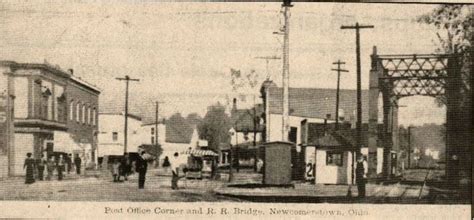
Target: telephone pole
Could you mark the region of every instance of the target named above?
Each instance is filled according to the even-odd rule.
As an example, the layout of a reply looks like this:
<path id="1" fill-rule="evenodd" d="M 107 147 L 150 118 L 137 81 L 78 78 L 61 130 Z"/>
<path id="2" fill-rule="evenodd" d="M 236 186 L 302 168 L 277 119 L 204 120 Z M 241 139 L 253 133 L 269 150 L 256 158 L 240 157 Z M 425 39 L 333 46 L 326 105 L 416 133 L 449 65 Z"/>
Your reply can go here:
<path id="1" fill-rule="evenodd" d="M 158 145 L 159 140 L 158 142 L 159 135 L 158 131 L 159 115 L 159 105 L 160 103 L 164 103 L 165 102 L 156 101 L 155 104 L 155 142 L 157 147 Z"/>
<path id="2" fill-rule="evenodd" d="M 335 129 L 338 130 L 339 126 L 339 101 L 340 83 L 340 73 L 343 72 L 350 72 L 347 70 L 341 69 L 341 65 L 345 64 L 345 62 L 341 62 L 339 59 L 338 61 L 333 63 L 333 64 L 337 64 L 337 69 L 330 69 L 333 71 L 337 71 L 337 83 L 336 100 L 336 111 L 335 115 L 336 119 Z"/>
<path id="3" fill-rule="evenodd" d="M 355 26 L 341 26 L 341 29 L 355 29 L 356 33 L 356 54 L 357 76 L 357 111 L 356 134 L 356 144 L 357 154 L 356 152 L 357 157 L 361 157 L 361 149 L 362 145 L 361 141 L 362 129 L 362 114 L 361 91 L 361 81 L 360 46 L 360 29 L 374 28 L 374 25 L 360 25 L 356 22 Z M 362 183 L 363 192 L 358 192 L 360 197 L 365 197 L 365 183 Z M 364 177 L 357 174 L 356 179 L 357 182 L 363 182 Z M 361 168 L 361 163 L 357 162 L 357 168 L 355 169 L 360 169 L 364 170 L 363 164 Z"/>
<path id="4" fill-rule="evenodd" d="M 270 78 L 269 65 L 269 61 L 272 60 L 277 60 L 281 59 L 281 57 L 275 56 L 264 56 L 262 57 L 255 57 L 255 59 L 265 59 L 266 63 L 266 79 L 268 80 Z"/>
<path id="5" fill-rule="evenodd" d="M 282 141 L 288 141 L 288 132 L 289 128 L 288 124 L 289 116 L 289 33 L 290 25 L 289 21 L 290 15 L 290 8 L 294 6 L 291 4 L 291 0 L 283 0 L 283 5 L 282 3 L 284 18 L 284 25 L 279 32 L 274 32 L 274 34 L 280 34 L 284 36 L 283 45 L 283 65 L 282 70 L 283 102 L 282 125 Z"/>
<path id="6" fill-rule="evenodd" d="M 127 75 L 123 78 L 116 78 L 116 80 L 123 81 L 125 81 L 126 85 L 125 102 L 125 112 L 124 116 L 125 120 L 124 127 L 124 154 L 127 153 L 128 135 L 128 106 L 129 88 L 129 82 L 132 81 L 139 81 L 139 79 L 132 79 Z"/>

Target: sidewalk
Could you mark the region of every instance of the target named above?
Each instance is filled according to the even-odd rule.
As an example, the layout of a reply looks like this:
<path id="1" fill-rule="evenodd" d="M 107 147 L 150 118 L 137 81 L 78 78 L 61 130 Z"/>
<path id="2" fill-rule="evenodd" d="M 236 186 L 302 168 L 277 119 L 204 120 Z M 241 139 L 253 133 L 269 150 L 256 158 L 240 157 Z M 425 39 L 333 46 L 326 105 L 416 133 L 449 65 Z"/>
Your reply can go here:
<path id="1" fill-rule="evenodd" d="M 333 185 L 301 183 L 294 182 L 294 187 L 270 187 L 261 185 L 261 175 L 252 173 L 234 173 L 234 182 L 222 184 L 222 187 L 216 188 L 213 192 L 219 195 L 227 196 L 255 202 L 299 202 L 318 203 L 322 202 L 335 203 L 351 203 L 355 202 L 360 203 L 430 203 L 430 188 L 425 186 L 421 192 L 421 186 L 397 184 L 390 185 L 366 184 L 366 198 L 362 199 L 357 199 L 357 186 L 341 185 Z M 348 197 L 348 190 L 350 189 L 352 197 Z"/>

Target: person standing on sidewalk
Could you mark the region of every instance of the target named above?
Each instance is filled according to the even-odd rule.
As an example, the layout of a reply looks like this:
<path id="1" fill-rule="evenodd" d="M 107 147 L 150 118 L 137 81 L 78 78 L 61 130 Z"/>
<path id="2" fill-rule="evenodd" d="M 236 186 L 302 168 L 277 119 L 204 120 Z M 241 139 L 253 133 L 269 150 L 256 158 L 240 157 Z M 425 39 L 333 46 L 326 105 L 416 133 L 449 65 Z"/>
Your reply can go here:
<path id="1" fill-rule="evenodd" d="M 39 160 L 38 158 L 37 164 L 38 172 L 38 179 L 42 181 L 44 178 L 44 173 L 45 167 L 47 163 L 47 160 L 45 155 L 43 153 L 42 156 Z"/>
<path id="2" fill-rule="evenodd" d="M 60 154 L 57 163 L 58 180 L 61 181 L 63 178 L 63 173 L 65 166 L 65 161 L 62 154 Z"/>
<path id="3" fill-rule="evenodd" d="M 119 182 L 120 180 L 120 172 L 119 174 L 121 165 L 118 160 L 119 159 L 115 159 L 112 165 L 112 170 L 113 182 Z"/>
<path id="4" fill-rule="evenodd" d="M 124 177 L 124 181 L 127 181 L 128 179 L 128 175 L 130 175 L 131 169 L 131 165 L 128 153 L 125 153 L 123 159 L 122 157 L 120 168 L 121 166 L 120 175 Z"/>
<path id="5" fill-rule="evenodd" d="M 356 171 L 356 182 L 358 189 L 358 197 L 360 198 L 364 198 L 366 194 L 366 187 L 367 169 L 368 171 L 367 163 L 365 160 L 363 155 L 359 155 L 357 160 Z"/>
<path id="6" fill-rule="evenodd" d="M 68 154 L 65 159 L 67 167 L 66 170 L 67 170 L 67 174 L 70 174 L 70 172 L 72 168 L 72 155 L 70 154 Z"/>
<path id="7" fill-rule="evenodd" d="M 177 190 L 178 189 L 179 171 L 179 167 L 178 158 L 179 154 L 176 152 L 175 151 L 174 156 L 170 163 L 171 168 L 172 172 L 171 187 L 173 190 Z"/>
<path id="8" fill-rule="evenodd" d="M 27 158 L 25 159 L 24 166 L 24 170 L 26 167 L 26 173 L 25 184 L 31 184 L 35 182 L 34 176 L 35 162 L 35 161 L 32 157 L 31 159 L 32 153 L 28 153 L 26 154 Z"/>
<path id="9" fill-rule="evenodd" d="M 146 159 L 144 158 L 145 154 L 145 151 L 142 151 L 136 162 L 136 170 L 139 174 L 138 187 L 139 189 L 143 189 L 144 187 L 146 175 L 148 163 Z"/>
<path id="10" fill-rule="evenodd" d="M 74 159 L 74 163 L 76 168 L 76 172 L 78 175 L 81 174 L 81 165 L 82 161 L 81 159 L 77 154 Z"/>
<path id="11" fill-rule="evenodd" d="M 47 175 L 46 180 L 51 180 L 51 178 L 52 178 L 55 167 L 55 161 L 54 161 L 52 156 L 50 156 L 48 160 L 46 166 L 47 164 Z"/>

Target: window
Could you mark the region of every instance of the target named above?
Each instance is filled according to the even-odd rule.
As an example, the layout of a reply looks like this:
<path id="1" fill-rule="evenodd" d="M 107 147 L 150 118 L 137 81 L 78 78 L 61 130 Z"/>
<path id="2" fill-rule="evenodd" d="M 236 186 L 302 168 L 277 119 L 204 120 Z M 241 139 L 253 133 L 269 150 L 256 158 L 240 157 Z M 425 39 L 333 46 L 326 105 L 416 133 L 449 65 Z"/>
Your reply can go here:
<path id="1" fill-rule="evenodd" d="M 91 115 L 91 108 L 90 105 L 87 109 L 87 119 L 86 124 L 92 125 L 90 124 L 92 124 Z"/>
<path id="2" fill-rule="evenodd" d="M 86 123 L 86 114 L 87 114 L 86 110 L 86 106 L 85 103 L 82 107 L 82 112 L 81 110 L 82 114 L 81 121 L 83 124 Z"/>
<path id="3" fill-rule="evenodd" d="M 112 139 L 115 143 L 118 139 L 118 132 L 112 132 Z"/>
<path id="4" fill-rule="evenodd" d="M 297 128 L 295 127 L 290 127 L 290 130 L 288 136 L 288 140 L 291 142 L 296 143 L 297 141 Z"/>
<path id="5" fill-rule="evenodd" d="M 328 150 L 326 157 L 326 165 L 338 166 L 342 166 L 343 162 L 343 156 L 342 152 L 329 152 Z"/>
<path id="6" fill-rule="evenodd" d="M 79 101 L 76 105 L 76 122 L 80 122 L 80 104 Z"/>
<path id="7" fill-rule="evenodd" d="M 96 118 L 97 114 L 96 116 L 97 112 L 96 114 L 96 108 L 94 107 L 92 111 L 92 124 L 95 125 L 97 124 L 97 116 Z"/>
<path id="8" fill-rule="evenodd" d="M 154 135 L 154 132 L 155 130 L 152 126 L 151 131 L 151 135 Z"/>
<path id="9" fill-rule="evenodd" d="M 69 118 L 72 122 L 74 119 L 74 103 L 71 99 L 69 110 L 70 110 L 69 113 Z"/>
<path id="10" fill-rule="evenodd" d="M 61 121 L 61 122 L 65 120 L 64 116 L 65 112 L 64 110 L 66 107 L 65 108 L 66 103 L 65 100 L 64 87 L 58 85 L 54 85 L 53 87 L 54 93 L 54 98 L 55 96 L 54 103 L 54 120 L 57 121 Z"/>
<path id="11" fill-rule="evenodd" d="M 155 141 L 153 135 L 151 138 L 151 144 L 155 144 Z"/>

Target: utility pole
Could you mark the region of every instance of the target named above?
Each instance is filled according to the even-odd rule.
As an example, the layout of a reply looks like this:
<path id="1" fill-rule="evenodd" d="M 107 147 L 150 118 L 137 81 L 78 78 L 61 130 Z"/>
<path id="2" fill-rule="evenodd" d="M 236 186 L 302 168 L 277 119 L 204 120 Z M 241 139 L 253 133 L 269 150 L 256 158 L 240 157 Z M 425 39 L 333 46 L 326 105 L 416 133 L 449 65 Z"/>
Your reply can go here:
<path id="1" fill-rule="evenodd" d="M 269 65 L 269 61 L 272 60 L 277 60 L 281 59 L 281 57 L 275 56 L 264 56 L 262 57 L 255 57 L 255 59 L 265 59 L 266 63 L 266 79 L 268 80 L 270 78 Z"/>
<path id="2" fill-rule="evenodd" d="M 283 71 L 282 75 L 283 81 L 282 79 L 283 93 L 283 112 L 282 117 L 283 115 L 282 122 L 282 141 L 288 141 L 288 132 L 289 128 L 288 124 L 289 116 L 289 35 L 290 25 L 289 21 L 290 15 L 290 8 L 294 6 L 291 4 L 291 0 L 284 0 L 282 5 L 284 12 L 283 11 L 284 17 L 284 25 L 281 29 L 282 33 L 280 32 L 276 34 L 283 34 L 284 38 L 283 43 Z"/>
<path id="3" fill-rule="evenodd" d="M 411 128 L 413 127 L 409 126 L 408 127 L 408 141 L 407 139 L 408 143 L 408 169 L 412 168 L 411 167 Z"/>
<path id="4" fill-rule="evenodd" d="M 158 141 L 159 135 L 158 131 L 159 117 L 159 104 L 161 103 L 165 103 L 163 102 L 156 101 L 155 104 L 155 142 L 157 147 L 158 145 Z"/>
<path id="5" fill-rule="evenodd" d="M 340 83 L 340 73 L 343 72 L 350 72 L 347 70 L 341 69 L 341 65 L 345 64 L 345 62 L 341 62 L 339 59 L 338 61 L 333 63 L 333 64 L 337 64 L 337 69 L 332 69 L 332 71 L 337 71 L 337 83 L 336 100 L 336 115 L 335 113 L 336 120 L 335 129 L 338 130 L 339 126 L 339 101 Z"/>
<path id="6" fill-rule="evenodd" d="M 127 75 L 123 78 L 116 78 L 116 80 L 123 81 L 125 81 L 126 85 L 125 102 L 125 112 L 124 116 L 125 120 L 124 127 L 124 154 L 127 153 L 128 135 L 128 106 L 129 88 L 129 82 L 132 81 L 139 81 L 139 79 L 132 79 Z"/>
<path id="7" fill-rule="evenodd" d="M 360 29 L 374 28 L 374 25 L 360 25 L 356 22 L 355 26 L 341 26 L 341 29 L 356 29 L 356 54 L 357 76 L 357 111 L 356 134 L 356 139 L 357 157 L 361 157 L 361 147 L 362 141 L 361 143 L 362 127 L 362 114 L 361 91 L 361 81 L 360 46 Z M 364 182 L 363 187 L 364 193 L 359 192 L 359 197 L 365 197 L 365 184 Z M 355 169 L 364 169 L 364 167 L 360 167 L 359 162 L 357 163 L 358 167 Z M 356 175 L 356 180 L 364 177 L 362 176 Z"/>

